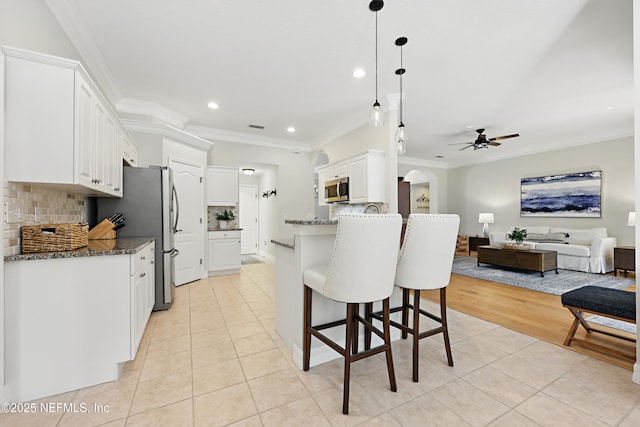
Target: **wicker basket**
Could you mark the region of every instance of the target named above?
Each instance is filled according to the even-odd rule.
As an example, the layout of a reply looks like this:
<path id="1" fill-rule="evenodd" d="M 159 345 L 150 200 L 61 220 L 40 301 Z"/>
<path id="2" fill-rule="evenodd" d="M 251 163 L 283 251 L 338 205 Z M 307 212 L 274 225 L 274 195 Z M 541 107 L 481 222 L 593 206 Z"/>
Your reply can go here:
<path id="1" fill-rule="evenodd" d="M 46 252 L 65 251 L 77 249 L 88 245 L 88 225 L 80 223 L 74 223 L 70 224 L 43 224 L 21 227 L 22 243 L 22 252 L 27 253 Z"/>

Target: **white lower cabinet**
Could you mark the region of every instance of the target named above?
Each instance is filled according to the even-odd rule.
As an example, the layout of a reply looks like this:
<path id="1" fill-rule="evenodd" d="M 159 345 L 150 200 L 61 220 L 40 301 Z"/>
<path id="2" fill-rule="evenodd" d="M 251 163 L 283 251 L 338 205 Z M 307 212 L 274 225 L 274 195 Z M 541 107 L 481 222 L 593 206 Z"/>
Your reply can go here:
<path id="1" fill-rule="evenodd" d="M 229 230 L 227 231 L 210 231 L 208 234 L 209 238 L 208 240 L 209 246 L 208 265 L 209 275 L 223 274 L 231 270 L 239 270 L 241 263 L 241 230 Z"/>
<path id="2" fill-rule="evenodd" d="M 155 296 L 155 263 L 154 259 L 155 251 L 154 242 L 136 254 L 132 256 L 130 285 L 131 283 L 131 351 L 130 355 L 131 359 L 135 358 L 138 348 L 146 327 L 147 322 L 153 308 Z"/>
<path id="3" fill-rule="evenodd" d="M 23 402 L 54 395 L 118 379 L 120 364 L 134 358 L 153 306 L 155 288 L 153 259 L 154 243 L 150 242 L 133 254 L 26 260 L 5 262 L 6 389 L 11 402 Z"/>

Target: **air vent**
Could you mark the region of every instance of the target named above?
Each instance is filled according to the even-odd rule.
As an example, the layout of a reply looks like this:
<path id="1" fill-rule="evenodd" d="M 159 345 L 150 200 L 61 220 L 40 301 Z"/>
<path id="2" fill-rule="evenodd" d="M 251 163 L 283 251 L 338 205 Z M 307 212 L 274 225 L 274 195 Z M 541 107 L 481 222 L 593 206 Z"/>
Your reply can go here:
<path id="1" fill-rule="evenodd" d="M 249 128 L 260 129 L 264 129 L 264 126 L 261 125 L 249 124 Z"/>

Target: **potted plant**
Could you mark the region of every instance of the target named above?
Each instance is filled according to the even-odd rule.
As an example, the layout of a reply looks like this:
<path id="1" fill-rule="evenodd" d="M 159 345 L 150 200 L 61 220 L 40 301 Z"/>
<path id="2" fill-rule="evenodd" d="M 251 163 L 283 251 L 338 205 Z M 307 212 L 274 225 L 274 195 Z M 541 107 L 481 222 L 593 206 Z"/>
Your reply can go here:
<path id="1" fill-rule="evenodd" d="M 234 212 L 231 210 L 223 209 L 225 210 L 221 213 L 217 213 L 216 216 L 217 221 L 218 220 L 220 229 L 228 229 L 230 221 L 234 220 L 236 218 Z"/>
<path id="2" fill-rule="evenodd" d="M 526 246 L 522 244 L 524 240 L 527 236 L 527 230 L 525 229 L 521 229 L 517 227 L 515 227 L 511 232 L 507 234 L 507 238 L 514 241 L 516 243 L 509 246 L 519 248 L 525 248 Z"/>

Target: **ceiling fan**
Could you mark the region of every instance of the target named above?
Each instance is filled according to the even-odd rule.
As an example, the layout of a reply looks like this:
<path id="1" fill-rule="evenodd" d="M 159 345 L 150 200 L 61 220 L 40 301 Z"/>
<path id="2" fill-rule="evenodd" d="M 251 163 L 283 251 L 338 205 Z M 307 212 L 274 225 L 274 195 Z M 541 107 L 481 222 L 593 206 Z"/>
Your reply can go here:
<path id="1" fill-rule="evenodd" d="M 502 144 L 496 141 L 520 136 L 516 134 L 505 135 L 497 137 L 487 138 L 484 133 L 485 129 L 481 128 L 476 130 L 478 136 L 476 140 L 472 142 L 449 144 L 450 145 L 459 145 L 464 144 L 468 145 L 464 147 L 459 150 L 460 151 L 472 147 L 474 148 L 474 151 L 480 149 L 487 149 L 491 146 L 498 146 Z"/>

